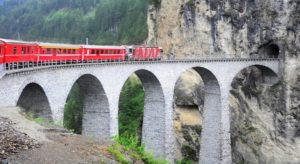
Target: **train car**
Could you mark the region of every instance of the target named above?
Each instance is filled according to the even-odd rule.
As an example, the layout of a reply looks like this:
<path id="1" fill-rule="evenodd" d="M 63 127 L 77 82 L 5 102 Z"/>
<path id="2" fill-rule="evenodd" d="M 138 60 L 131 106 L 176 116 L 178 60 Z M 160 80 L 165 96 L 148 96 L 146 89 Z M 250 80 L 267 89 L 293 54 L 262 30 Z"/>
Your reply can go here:
<path id="1" fill-rule="evenodd" d="M 5 55 L 4 49 L 4 45 L 5 43 L 0 40 L 0 64 L 1 66 L 4 62 L 4 53 Z"/>
<path id="2" fill-rule="evenodd" d="M 37 58 L 38 44 L 34 42 L 29 42 L 13 40 L 4 39 L 0 39 L 1 45 L 1 50 L 4 57 L 2 58 L 3 62 L 8 63 L 18 63 L 35 61 Z"/>
<path id="3" fill-rule="evenodd" d="M 60 44 L 54 43 L 48 43 L 30 42 L 14 40 L 4 39 L 0 39 L 0 64 L 6 64 L 7 69 L 21 68 L 38 65 L 38 66 L 49 63 L 71 63 L 78 62 L 83 63 L 93 61 L 128 61 L 126 60 L 135 61 L 148 61 L 161 60 L 162 49 L 158 47 L 134 46 L 109 46 L 87 45 Z"/>
<path id="4" fill-rule="evenodd" d="M 110 61 L 121 61 L 125 60 L 126 56 L 126 47 L 122 46 L 106 46 L 88 45 L 84 45 L 83 44 L 82 49 L 84 56 L 83 60 L 87 61 L 89 60 L 93 60 Z"/>
<path id="5" fill-rule="evenodd" d="M 161 60 L 161 57 L 162 49 L 158 47 L 149 47 L 143 46 L 145 47 L 139 46 L 130 46 L 127 48 L 128 54 L 129 52 L 128 59 L 131 60 L 135 61 L 138 60 L 145 61 L 149 60 L 152 61 L 157 60 Z"/>
<path id="6" fill-rule="evenodd" d="M 39 52 L 37 61 L 40 62 L 65 62 L 82 61 L 83 59 L 82 48 L 83 47 L 79 45 L 65 44 L 45 43 L 39 43 Z"/>

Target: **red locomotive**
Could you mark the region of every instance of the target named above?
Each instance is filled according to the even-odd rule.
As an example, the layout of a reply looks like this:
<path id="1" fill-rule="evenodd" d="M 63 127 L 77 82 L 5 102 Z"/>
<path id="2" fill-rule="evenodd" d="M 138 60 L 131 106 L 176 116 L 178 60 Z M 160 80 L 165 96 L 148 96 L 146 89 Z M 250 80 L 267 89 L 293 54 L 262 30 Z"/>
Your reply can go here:
<path id="1" fill-rule="evenodd" d="M 91 61 L 134 61 L 161 60 L 162 49 L 158 47 L 131 46 L 110 46 L 88 45 L 83 45 L 61 44 L 51 43 L 29 42 L 14 40 L 0 39 L 0 64 L 9 64 L 20 65 L 26 63 L 37 64 L 47 62 L 55 62 L 59 63 L 63 62 L 68 63 L 78 62 L 83 63 Z"/>

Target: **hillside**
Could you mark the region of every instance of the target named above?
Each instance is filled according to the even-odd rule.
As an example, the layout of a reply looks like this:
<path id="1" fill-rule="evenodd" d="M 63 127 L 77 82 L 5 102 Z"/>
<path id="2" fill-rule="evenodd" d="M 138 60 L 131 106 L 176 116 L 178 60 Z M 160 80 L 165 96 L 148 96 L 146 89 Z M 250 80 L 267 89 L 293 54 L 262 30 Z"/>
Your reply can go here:
<path id="1" fill-rule="evenodd" d="M 79 0 L 75 1 L 71 0 L 53 0 L 49 1 L 45 0 L 0 0 L 0 7 L 0 37 L 5 38 L 28 40 L 33 40 L 72 43 L 85 43 L 86 38 L 89 38 L 90 44 L 140 44 L 147 38 L 148 30 L 146 21 L 147 19 L 147 12 L 148 0 L 142 0 Z"/>
<path id="2" fill-rule="evenodd" d="M 0 150 L 1 150 L 0 157 L 0 163 L 24 164 L 41 163 L 47 164 L 58 163 L 62 164 L 79 163 L 85 164 L 86 163 L 117 163 L 108 153 L 106 150 L 107 143 L 99 143 L 90 138 L 82 138 L 80 135 L 72 134 L 60 127 L 46 123 L 46 122 L 38 124 L 36 120 L 30 120 L 21 113 L 19 108 L 15 107 L 0 108 L 0 143 L 1 141 Z"/>

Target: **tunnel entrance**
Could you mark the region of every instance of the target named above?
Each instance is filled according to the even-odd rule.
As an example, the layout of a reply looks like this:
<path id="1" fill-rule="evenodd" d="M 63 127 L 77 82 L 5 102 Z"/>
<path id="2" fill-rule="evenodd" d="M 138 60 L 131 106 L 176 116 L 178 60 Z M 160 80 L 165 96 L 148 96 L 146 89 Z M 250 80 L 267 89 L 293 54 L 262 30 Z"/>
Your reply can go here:
<path id="1" fill-rule="evenodd" d="M 279 46 L 275 44 L 271 44 L 265 47 L 265 52 L 267 56 L 267 57 L 272 58 L 279 58 L 280 50 Z"/>
<path id="2" fill-rule="evenodd" d="M 119 134 L 124 135 L 137 136 L 140 142 L 144 144 L 146 150 L 154 153 L 154 156 L 158 157 L 164 153 L 164 140 L 165 142 L 164 133 L 165 129 L 164 114 L 164 97 L 160 82 L 158 80 L 153 73 L 146 70 L 137 70 L 133 75 L 129 77 L 127 81 L 124 85 L 122 91 L 120 95 L 119 104 Z"/>
<path id="3" fill-rule="evenodd" d="M 48 99 L 42 87 L 39 85 L 35 83 L 30 83 L 24 88 L 19 99 L 16 105 L 22 108 L 20 109 L 34 118 L 38 118 L 39 117 L 44 118 L 50 121 L 52 121 L 52 114 L 51 109 L 49 104 Z"/>
<path id="4" fill-rule="evenodd" d="M 96 77 L 92 75 L 83 75 L 75 82 L 70 92 L 66 102 L 64 114 L 64 126 L 75 131 L 76 133 L 81 134 L 85 136 L 91 137 L 100 141 L 104 141 L 110 139 L 110 125 L 109 127 L 110 119 L 110 115 L 108 99 L 100 81 Z"/>

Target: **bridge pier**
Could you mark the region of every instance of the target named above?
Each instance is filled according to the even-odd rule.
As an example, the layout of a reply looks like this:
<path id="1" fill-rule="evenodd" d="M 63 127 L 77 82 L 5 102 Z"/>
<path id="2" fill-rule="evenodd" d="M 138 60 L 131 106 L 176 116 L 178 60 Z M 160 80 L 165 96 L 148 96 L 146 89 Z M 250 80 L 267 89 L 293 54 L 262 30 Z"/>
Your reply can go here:
<path id="1" fill-rule="evenodd" d="M 231 142 L 230 123 L 230 113 L 228 101 L 229 97 L 229 93 L 231 86 L 231 82 L 225 82 L 219 85 L 221 85 L 221 124 L 220 128 L 221 128 L 220 132 L 221 152 L 221 163 L 224 164 L 230 164 L 232 163 L 231 152 Z"/>
<path id="2" fill-rule="evenodd" d="M 146 70 L 139 70 L 134 73 L 138 76 L 142 83 L 145 94 L 144 107 L 143 123 L 142 132 L 142 141 L 145 145 L 146 150 L 153 152 L 154 155 L 158 157 L 164 157 L 165 151 L 164 139 L 165 125 L 165 113 L 164 115 L 165 107 L 164 109 L 165 104 L 165 100 L 161 84 L 158 80 L 156 76 L 152 73 Z"/>

